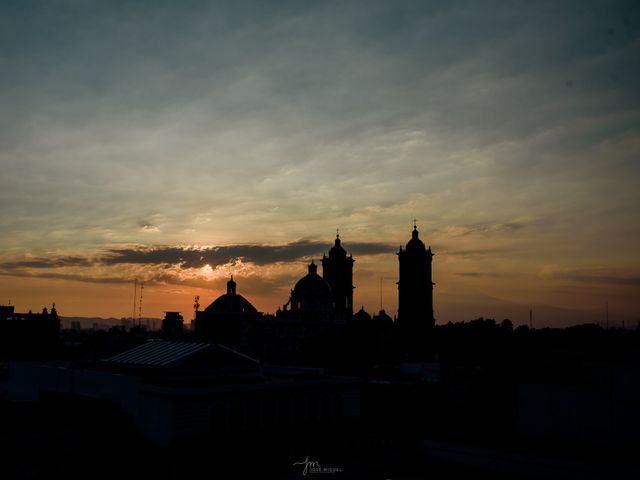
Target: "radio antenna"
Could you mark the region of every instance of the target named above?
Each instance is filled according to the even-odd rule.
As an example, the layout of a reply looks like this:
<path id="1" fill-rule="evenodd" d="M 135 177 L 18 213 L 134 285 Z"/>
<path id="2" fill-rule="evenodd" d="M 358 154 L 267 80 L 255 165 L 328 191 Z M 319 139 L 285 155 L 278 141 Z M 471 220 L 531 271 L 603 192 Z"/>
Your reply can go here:
<path id="1" fill-rule="evenodd" d="M 138 319 L 138 323 L 139 327 L 141 327 L 142 309 L 143 289 L 144 287 L 143 282 L 140 282 L 140 289 L 139 306 Z"/>
<path id="2" fill-rule="evenodd" d="M 137 277 L 134 281 L 134 286 L 133 305 L 133 310 L 132 317 L 131 317 L 133 324 L 135 321 L 136 312 L 137 300 L 137 290 L 138 282 Z"/>

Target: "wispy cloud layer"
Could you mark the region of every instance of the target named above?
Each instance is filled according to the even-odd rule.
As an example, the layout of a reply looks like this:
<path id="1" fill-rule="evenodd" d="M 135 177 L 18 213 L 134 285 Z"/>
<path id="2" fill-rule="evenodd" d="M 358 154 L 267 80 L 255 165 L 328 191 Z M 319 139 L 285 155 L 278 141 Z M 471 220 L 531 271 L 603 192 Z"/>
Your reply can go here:
<path id="1" fill-rule="evenodd" d="M 640 276 L 637 271 L 626 269 L 594 268 L 590 269 L 580 268 L 561 267 L 556 265 L 547 265 L 540 272 L 540 277 L 549 280 L 555 280 L 571 282 L 589 283 L 612 286 L 627 286 L 636 287 L 640 286 Z"/>
<path id="2" fill-rule="evenodd" d="M 640 151 L 640 5 L 625 1 L 509 2 L 494 6 L 476 2 L 384 1 L 307 2 L 7 1 L 0 3 L 0 148 L 3 272 L 33 272 L 127 279 L 139 274 L 138 268 L 193 270 L 239 262 L 265 272 L 275 262 L 289 263 L 325 252 L 327 233 L 340 226 L 356 255 L 374 255 L 405 242 L 413 217 L 436 252 L 439 287 L 454 290 L 472 278 L 455 272 L 515 272 L 535 279 L 543 263 L 577 269 L 640 267 L 636 240 L 640 234 L 639 205 Z M 395 268 L 391 254 L 366 266 L 388 277 Z M 514 285 L 497 285 L 486 278 L 486 285 L 511 299 Z M 178 245 L 221 245 L 217 247 L 182 247 Z M 356 292 L 376 290 L 372 283 Z"/>

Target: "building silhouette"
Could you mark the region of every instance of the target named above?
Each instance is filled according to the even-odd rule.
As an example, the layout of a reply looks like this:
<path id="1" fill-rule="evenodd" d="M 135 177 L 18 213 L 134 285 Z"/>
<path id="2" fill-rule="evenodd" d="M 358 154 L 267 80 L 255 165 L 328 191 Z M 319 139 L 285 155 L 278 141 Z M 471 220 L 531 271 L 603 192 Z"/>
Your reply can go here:
<path id="1" fill-rule="evenodd" d="M 421 240 L 415 223 L 412 233 L 412 237 L 406 245 L 405 250 L 401 246 L 398 253 L 399 267 L 398 296 L 398 314 L 397 321 L 400 328 L 406 332 L 421 333 L 435 324 L 433 304 L 432 259 L 433 255 L 430 245 L 427 249 Z"/>
<path id="2" fill-rule="evenodd" d="M 355 261 L 351 255 L 347 256 L 347 252 L 341 245 L 339 234 L 336 234 L 335 245 L 330 250 L 328 256 L 324 255 L 322 259 L 323 278 L 330 286 L 335 316 L 337 320 L 347 320 L 351 318 L 353 314 L 353 291 L 355 287 L 353 285 L 353 265 Z"/>
<path id="3" fill-rule="evenodd" d="M 35 313 L 30 310 L 26 312 L 16 312 L 13 305 L 0 305 L 0 357 L 21 359 L 46 357 L 56 351 L 59 346 L 60 340 L 61 322 L 54 303 L 51 309 L 43 308 L 42 313 Z"/>
<path id="4" fill-rule="evenodd" d="M 287 320 L 295 320 L 317 322 L 327 322 L 336 320 L 333 291 L 330 284 L 317 274 L 317 265 L 312 261 L 308 266 L 308 273 L 297 282 L 292 290 L 289 300 L 277 314 L 281 318 Z"/>
<path id="5" fill-rule="evenodd" d="M 353 265 L 355 261 L 342 246 L 339 234 L 337 234 L 334 245 L 329 251 L 328 255 L 323 254 L 322 263 L 322 277 L 317 272 L 317 266 L 313 260 L 308 266 L 308 273 L 295 284 L 288 302 L 277 313 L 278 318 L 289 320 L 298 320 L 310 322 L 344 322 L 350 320 L 353 316 Z"/>
<path id="6" fill-rule="evenodd" d="M 163 338 L 170 339 L 178 338 L 183 335 L 184 327 L 184 322 L 183 317 L 180 312 L 170 311 L 165 312 L 165 317 L 162 322 L 162 334 Z"/>
<path id="7" fill-rule="evenodd" d="M 419 238 L 418 227 L 414 226 L 411 240 L 398 253 L 400 272 L 398 284 L 399 294 L 399 311 L 396 323 L 382 310 L 376 315 L 371 315 L 362 308 L 354 314 L 353 303 L 353 266 L 355 261 L 342 245 L 339 233 L 335 238 L 333 247 L 322 258 L 322 276 L 318 272 L 318 264 L 312 260 L 308 265 L 307 274 L 298 280 L 291 290 L 288 301 L 272 315 L 261 313 L 243 296 L 237 293 L 237 286 L 232 276 L 227 283 L 227 290 L 202 311 L 196 311 L 194 322 L 195 338 L 201 342 L 213 342 L 231 347 L 246 354 L 279 361 L 308 361 L 317 363 L 339 360 L 359 344 L 363 360 L 384 357 L 393 349 L 416 353 L 428 351 L 428 330 L 434 326 L 431 265 L 433 253 Z M 174 319 L 169 317 L 163 326 L 163 337 L 176 340 L 181 334 L 174 330 Z M 329 353 L 325 347 L 328 343 L 335 346 Z"/>
<path id="8" fill-rule="evenodd" d="M 237 346 L 241 348 L 246 348 L 248 344 L 248 335 L 253 323 L 263 315 L 244 297 L 236 292 L 236 284 L 232 275 L 227 284 L 227 292 L 216 299 L 202 311 L 196 312 L 195 325 L 195 333 L 200 341 L 210 341 Z"/>
<path id="9" fill-rule="evenodd" d="M 361 417 L 362 382 L 354 377 L 329 375 L 321 369 L 267 364 L 221 344 L 196 342 L 152 341 L 118 353 L 112 357 L 81 365 L 23 362 L 12 366 L 8 395 L 11 401 L 28 403 L 60 397 L 66 402 L 85 400 L 98 416 L 105 408 L 116 409 L 129 416 L 138 433 L 146 442 L 165 449 L 164 454 L 169 455 L 185 444 L 202 453 L 189 455 L 189 462 L 203 461 L 198 467 L 229 469 L 224 478 L 234 477 L 248 457 L 253 459 L 266 452 L 268 457 L 282 455 L 282 446 L 311 441 L 319 436 L 337 442 L 355 428 L 351 425 Z M 216 478 L 220 475 L 204 475 Z"/>

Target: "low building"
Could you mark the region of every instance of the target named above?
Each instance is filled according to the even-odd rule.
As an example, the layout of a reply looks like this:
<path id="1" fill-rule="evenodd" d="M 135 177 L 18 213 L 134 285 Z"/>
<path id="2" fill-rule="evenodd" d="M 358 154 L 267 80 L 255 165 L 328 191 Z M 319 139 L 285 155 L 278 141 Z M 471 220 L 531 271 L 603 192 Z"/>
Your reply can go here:
<path id="1" fill-rule="evenodd" d="M 44 358 L 59 347 L 61 322 L 54 303 L 50 311 L 45 307 L 40 314 L 29 311 L 25 313 L 16 312 L 14 306 L 0 306 L 0 358 L 15 359 L 27 359 Z"/>
<path id="2" fill-rule="evenodd" d="M 121 411 L 130 415 L 137 430 L 150 442 L 159 446 L 169 446 L 192 439 L 204 439 L 215 444 L 244 445 L 246 438 L 267 440 L 275 432 L 304 435 L 308 432 L 322 433 L 323 429 L 349 429 L 349 420 L 360 417 L 361 382 L 355 378 L 330 376 L 317 369 L 264 365 L 254 359 L 222 345 L 201 343 L 152 341 L 103 361 L 80 365 L 57 363 L 15 363 L 10 366 L 8 386 L 8 400 L 20 402 L 32 402 L 50 393 L 107 401 L 118 406 Z"/>

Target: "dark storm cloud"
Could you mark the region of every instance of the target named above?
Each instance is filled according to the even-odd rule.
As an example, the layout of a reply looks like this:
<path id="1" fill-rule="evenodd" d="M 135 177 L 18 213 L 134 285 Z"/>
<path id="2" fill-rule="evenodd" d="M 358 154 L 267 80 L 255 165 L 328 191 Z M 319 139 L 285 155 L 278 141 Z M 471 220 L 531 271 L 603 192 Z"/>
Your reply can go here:
<path id="1" fill-rule="evenodd" d="M 332 246 L 328 244 L 309 241 L 300 241 L 282 245 L 235 245 L 200 248 L 178 247 L 148 247 L 113 249 L 99 260 L 106 265 L 127 264 L 154 264 L 179 265 L 183 268 L 199 268 L 206 265 L 215 266 L 229 263 L 240 259 L 245 262 L 249 262 L 259 265 L 264 265 L 281 262 L 290 262 L 311 257 L 318 257 L 329 250 Z M 394 248 L 388 244 L 376 243 L 354 243 L 346 246 L 354 255 L 374 255 L 394 252 Z"/>
<path id="2" fill-rule="evenodd" d="M 103 277 L 92 274 L 92 268 L 131 264 L 163 267 L 161 269 L 148 272 L 148 282 L 179 281 L 172 272 L 163 273 L 167 267 L 178 266 L 182 269 L 200 268 L 206 265 L 215 266 L 231 263 L 239 260 L 261 266 L 277 263 L 293 262 L 320 256 L 333 246 L 325 243 L 304 240 L 281 245 L 231 245 L 200 248 L 196 247 L 177 247 L 165 246 L 118 248 L 109 249 L 106 254 L 94 257 L 66 256 L 45 258 L 41 257 L 25 260 L 0 262 L 0 271 L 1 275 L 76 280 L 98 283 L 102 282 L 117 283 L 129 281 L 129 277 Z M 365 256 L 394 253 L 394 247 L 381 243 L 354 242 L 347 245 L 349 254 Z M 52 272 L 53 269 L 72 268 L 72 272 Z"/>
<path id="3" fill-rule="evenodd" d="M 77 256 L 64 256 L 66 257 L 42 258 L 37 258 L 19 261 L 6 262 L 0 263 L 0 268 L 9 270 L 25 268 L 46 269 L 50 269 L 64 267 L 88 267 L 93 264 L 93 260 L 89 258 Z"/>

